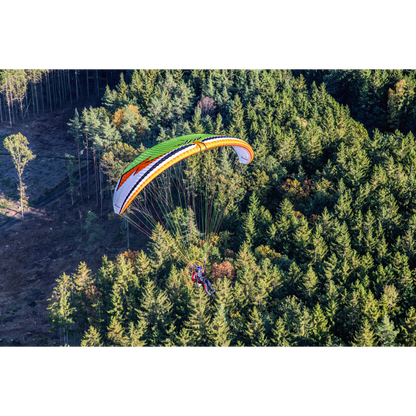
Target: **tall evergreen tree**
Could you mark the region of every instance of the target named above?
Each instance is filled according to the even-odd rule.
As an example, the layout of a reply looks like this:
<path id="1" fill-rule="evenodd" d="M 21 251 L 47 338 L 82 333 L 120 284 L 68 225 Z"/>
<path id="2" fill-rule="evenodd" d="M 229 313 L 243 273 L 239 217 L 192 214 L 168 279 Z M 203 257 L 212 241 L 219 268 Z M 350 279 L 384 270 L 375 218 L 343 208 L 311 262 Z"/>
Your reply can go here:
<path id="1" fill-rule="evenodd" d="M 399 330 L 396 331 L 393 322 L 390 322 L 388 315 L 384 315 L 382 319 L 377 328 L 376 334 L 379 339 L 380 344 L 383 346 L 394 346 L 395 344 L 394 342 L 396 337 L 399 332 Z"/>
<path id="2" fill-rule="evenodd" d="M 81 342 L 81 346 L 84 347 L 93 346 L 98 347 L 103 345 L 101 341 L 100 335 L 99 333 L 94 326 L 90 326 L 89 330 L 85 334 Z"/>
<path id="3" fill-rule="evenodd" d="M 49 316 L 52 323 L 53 327 L 59 330 L 60 338 L 60 343 L 69 344 L 69 336 L 72 329 L 72 325 L 74 322 L 73 317 L 75 309 L 71 304 L 73 289 L 73 280 L 64 272 L 57 280 L 57 285 L 53 290 L 51 298 L 48 299 L 48 305 L 47 309 L 51 312 Z"/>
<path id="4" fill-rule="evenodd" d="M 214 346 L 229 346 L 231 341 L 230 331 L 229 326 L 227 320 L 225 308 L 223 304 L 221 304 L 216 313 L 212 322 L 211 327 L 211 332 L 210 337 Z"/>
<path id="5" fill-rule="evenodd" d="M 370 325 L 367 319 L 365 319 L 362 325 L 359 330 L 356 334 L 354 339 L 355 341 L 355 346 L 364 346 L 369 347 L 374 346 L 375 342 L 375 337 Z"/>
<path id="6" fill-rule="evenodd" d="M 403 323 L 400 327 L 400 338 L 404 344 L 404 345 L 409 346 L 416 346 L 416 312 L 414 307 L 412 306 L 407 312 Z"/>
<path id="7" fill-rule="evenodd" d="M 258 311 L 256 307 L 254 307 L 247 323 L 247 327 L 246 334 L 250 340 L 249 345 L 256 346 L 268 346 L 268 341 L 266 337 L 261 315 Z"/>
<path id="8" fill-rule="evenodd" d="M 190 331 L 189 333 L 190 339 L 194 345 L 199 346 L 205 346 L 209 345 L 210 334 L 211 326 L 211 321 L 210 310 L 208 302 L 208 297 L 202 291 L 198 291 L 196 296 L 192 297 L 191 304 L 191 308 L 192 308 L 189 319 L 186 323 L 186 328 Z"/>

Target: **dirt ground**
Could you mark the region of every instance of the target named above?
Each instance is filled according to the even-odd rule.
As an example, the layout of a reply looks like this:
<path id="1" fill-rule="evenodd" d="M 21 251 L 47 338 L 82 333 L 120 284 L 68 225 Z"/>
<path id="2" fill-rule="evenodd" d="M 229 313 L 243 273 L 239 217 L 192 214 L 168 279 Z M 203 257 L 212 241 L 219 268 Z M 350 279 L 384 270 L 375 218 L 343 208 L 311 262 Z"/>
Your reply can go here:
<path id="1" fill-rule="evenodd" d="M 103 217 L 96 222 L 106 231 L 104 239 L 92 247 L 87 245 L 87 237 L 84 228 L 87 212 L 92 211 L 100 217 L 100 208 L 96 203 L 95 193 L 89 200 L 82 200 L 78 197 L 72 207 L 70 194 L 68 190 L 61 196 L 41 208 L 30 207 L 25 213 L 25 219 L 0 232 L 0 346 L 36 346 L 59 345 L 59 336 L 52 332 L 48 316 L 47 305 L 57 278 L 64 272 L 68 274 L 74 273 L 81 261 L 85 261 L 94 274 L 101 265 L 102 256 L 107 255 L 111 260 L 127 249 L 124 223 L 112 213 L 111 197 L 107 194 L 104 202 Z M 66 160 L 62 159 L 57 162 L 51 156 L 65 156 L 65 153 L 77 155 L 76 143 L 67 132 L 67 123 L 74 113 L 74 106 L 55 111 L 25 125 L 17 125 L 10 129 L 0 126 L 0 139 L 7 129 L 7 135 L 20 132 L 28 138 L 32 152 L 48 156 L 42 161 L 40 157 L 31 162 L 31 169 L 27 169 L 28 192 L 30 200 L 39 201 L 53 189 L 67 179 Z M 10 196 L 14 189 L 8 185 L 13 183 L 10 162 L 2 156 L 0 170 L 0 198 L 12 205 L 3 216 L 3 220 L 12 217 L 20 218 L 15 201 Z M 130 248 L 134 250 L 144 248 L 146 239 L 135 230 L 131 230 Z M 78 112 L 84 108 L 78 105 Z M 84 185 L 84 198 L 87 191 Z"/>
<path id="2" fill-rule="evenodd" d="M 12 128 L 7 124 L 0 125 L 0 225 L 12 217 L 20 215 L 20 208 L 17 187 L 17 174 L 10 155 L 3 145 L 3 139 L 12 134 L 20 133 L 28 139 L 29 148 L 36 157 L 26 165 L 24 173 L 24 181 L 27 187 L 26 193 L 29 199 L 29 205 L 32 205 L 46 196 L 59 184 L 68 177 L 66 154 L 78 157 L 76 142 L 67 131 L 69 127 L 67 123 L 74 117 L 75 105 L 71 105 L 42 115 L 24 123 L 15 124 Z M 79 114 L 86 107 L 99 105 L 98 99 L 81 102 L 77 106 Z M 82 166 L 87 162 L 83 161 Z"/>

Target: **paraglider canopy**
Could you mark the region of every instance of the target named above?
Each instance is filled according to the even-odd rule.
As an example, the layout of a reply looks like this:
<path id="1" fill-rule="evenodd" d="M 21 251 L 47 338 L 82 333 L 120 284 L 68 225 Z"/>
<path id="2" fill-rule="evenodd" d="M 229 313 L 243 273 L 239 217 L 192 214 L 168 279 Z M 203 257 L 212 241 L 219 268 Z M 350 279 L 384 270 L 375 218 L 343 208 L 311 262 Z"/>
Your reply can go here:
<path id="1" fill-rule="evenodd" d="M 218 136 L 207 134 L 191 134 L 171 139 L 157 145 L 145 151 L 126 168 L 119 180 L 115 190 L 113 201 L 114 212 L 121 215 L 136 197 L 150 182 L 167 169 L 178 162 L 194 154 L 210 149 L 223 146 L 231 146 L 236 151 L 240 163 L 249 164 L 253 158 L 253 151 L 250 145 L 243 140 L 227 136 Z"/>

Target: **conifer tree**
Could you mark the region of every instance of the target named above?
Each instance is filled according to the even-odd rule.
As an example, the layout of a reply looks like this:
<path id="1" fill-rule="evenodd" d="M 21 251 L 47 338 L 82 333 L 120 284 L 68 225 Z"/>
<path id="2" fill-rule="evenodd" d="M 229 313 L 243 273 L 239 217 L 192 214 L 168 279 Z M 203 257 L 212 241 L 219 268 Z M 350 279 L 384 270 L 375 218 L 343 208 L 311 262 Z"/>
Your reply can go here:
<path id="1" fill-rule="evenodd" d="M 303 279 L 303 274 L 299 266 L 294 262 L 293 261 L 290 265 L 288 272 L 283 275 L 285 280 L 284 285 L 286 288 L 287 292 L 291 295 L 295 295 Z"/>
<path id="2" fill-rule="evenodd" d="M 86 347 L 90 346 L 97 347 L 103 346 L 99 332 L 97 330 L 94 326 L 90 326 L 89 330 L 85 333 L 83 338 L 81 342 L 81 347 Z"/>
<path id="3" fill-rule="evenodd" d="M 336 336 L 331 334 L 331 335 L 328 336 L 328 340 L 325 346 L 328 347 L 338 347 L 347 345 L 341 340 L 341 339 Z"/>
<path id="4" fill-rule="evenodd" d="M 108 328 L 107 338 L 108 338 L 110 347 L 111 346 L 127 346 L 128 344 L 128 338 L 125 334 L 125 332 L 120 322 L 117 318 L 116 316 L 112 316 L 111 319 L 110 324 Z"/>
<path id="5" fill-rule="evenodd" d="M 312 230 L 310 230 L 306 219 L 303 215 L 299 220 L 296 230 L 293 236 L 293 239 L 298 260 L 301 262 L 307 262 L 310 258 L 310 242 L 311 238 Z"/>
<path id="6" fill-rule="evenodd" d="M 244 220 L 242 227 L 244 231 L 244 238 L 243 240 L 251 249 L 256 242 L 256 239 L 258 231 L 257 230 L 256 225 L 252 211 L 251 213 L 250 211 Z"/>
<path id="7" fill-rule="evenodd" d="M 369 288 L 368 290 L 365 297 L 363 308 L 363 316 L 367 317 L 368 320 L 371 326 L 374 328 L 376 327 L 381 313 L 379 307 L 379 305 L 373 294 Z"/>
<path id="8" fill-rule="evenodd" d="M 298 345 L 305 346 L 312 345 L 313 342 L 312 337 L 312 318 L 309 310 L 304 306 L 301 310 L 301 312 L 296 323 L 295 339 Z"/>
<path id="9" fill-rule="evenodd" d="M 356 346 L 360 346 L 369 347 L 374 346 L 375 342 L 375 337 L 370 325 L 370 324 L 367 319 L 364 319 L 364 321 L 359 330 L 356 334 L 354 338 L 355 343 L 352 345 Z"/>
<path id="10" fill-rule="evenodd" d="M 111 296 L 111 308 L 108 312 L 110 316 L 111 322 L 114 317 L 114 320 L 121 325 L 125 322 L 125 314 L 126 314 L 124 302 L 125 296 L 125 288 L 123 284 L 115 284 L 112 291 Z"/>
<path id="11" fill-rule="evenodd" d="M 380 342 L 381 346 L 395 346 L 394 342 L 396 337 L 399 332 L 399 330 L 396 331 L 395 328 L 394 323 L 390 321 L 388 315 L 384 315 L 382 319 L 377 328 L 376 334 Z"/>
<path id="12" fill-rule="evenodd" d="M 221 278 L 223 279 L 218 279 L 215 283 L 216 288 L 215 301 L 216 306 L 218 310 L 222 304 L 224 307 L 227 312 L 235 310 L 235 302 L 234 291 L 231 284 L 230 280 L 226 278 Z"/>
<path id="13" fill-rule="evenodd" d="M 72 305 L 72 301 L 73 283 L 71 278 L 64 272 L 57 280 L 57 286 L 54 287 L 51 298 L 48 299 L 48 306 L 47 308 L 50 312 L 50 319 L 55 329 L 59 329 L 60 341 L 65 344 L 69 344 L 69 335 L 72 328 L 72 324 L 74 323 L 73 316 L 75 309 Z"/>
<path id="14" fill-rule="evenodd" d="M 297 299 L 296 296 L 287 296 L 280 304 L 279 309 L 283 315 L 283 319 L 286 327 L 290 335 L 290 339 L 289 341 L 291 345 L 299 345 L 301 346 L 312 345 L 312 339 L 310 338 L 312 327 L 312 319 L 308 309 L 304 306 L 302 302 Z"/>
<path id="15" fill-rule="evenodd" d="M 117 91 L 115 90 L 111 90 L 109 86 L 107 84 L 104 94 L 102 98 L 102 102 L 109 112 L 113 113 L 114 112 L 118 103 L 117 100 Z"/>
<path id="16" fill-rule="evenodd" d="M 208 300 L 208 296 L 202 291 L 198 291 L 196 295 L 192 298 L 191 303 L 191 311 L 189 319 L 185 324 L 189 331 L 190 339 L 193 345 L 200 346 L 205 346 L 209 345 L 210 332 L 211 322 L 211 318 L 209 310 Z"/>
<path id="17" fill-rule="evenodd" d="M 193 339 L 191 335 L 191 330 L 187 328 L 183 325 L 180 331 L 175 340 L 175 344 L 179 346 L 194 346 L 193 341 Z"/>
<path id="18" fill-rule="evenodd" d="M 191 128 L 192 126 L 192 131 L 196 134 L 202 134 L 204 133 L 204 129 L 201 123 L 201 108 L 197 106 L 195 109 L 195 113 L 193 118 Z"/>
<path id="19" fill-rule="evenodd" d="M 403 323 L 400 327 L 400 339 L 404 345 L 409 346 L 416 346 L 416 310 L 412 305 L 407 312 Z"/>
<path id="20" fill-rule="evenodd" d="M 279 317 L 276 321 L 272 331 L 271 345 L 280 346 L 290 346 L 289 341 L 289 333 L 286 329 L 285 327 L 285 323 L 282 317 Z"/>
<path id="21" fill-rule="evenodd" d="M 317 303 L 313 310 L 313 320 L 312 333 L 313 338 L 316 343 L 316 345 L 321 346 L 326 345 L 329 336 L 329 332 L 328 323 L 326 318 L 319 303 Z"/>
<path id="22" fill-rule="evenodd" d="M 146 323 L 144 319 L 140 319 L 136 324 L 136 326 L 131 320 L 129 324 L 128 342 L 126 339 L 126 345 L 134 347 L 144 346 L 146 345 L 146 341 L 144 339 L 145 334 L 146 330 Z"/>
<path id="23" fill-rule="evenodd" d="M 242 140 L 246 140 L 247 136 L 245 124 L 244 119 L 244 110 L 242 105 L 241 100 L 238 94 L 236 94 L 230 111 L 230 123 L 227 132 L 229 136 L 236 137 Z"/>
<path id="24" fill-rule="evenodd" d="M 359 327 L 361 314 L 360 307 L 360 302 L 358 294 L 356 290 L 352 290 L 354 291 L 345 293 L 341 300 L 340 305 L 344 306 L 343 307 L 342 326 L 343 326 L 342 331 L 346 340 L 350 341 L 351 336 L 358 331 Z"/>
<path id="25" fill-rule="evenodd" d="M 253 304 L 255 301 L 256 288 L 255 287 L 255 274 L 252 269 L 251 270 L 247 264 L 242 269 L 238 271 L 237 275 L 237 279 L 236 283 L 234 287 L 234 294 L 235 302 L 237 309 L 241 311 L 249 305 Z"/>
<path id="26" fill-rule="evenodd" d="M 326 297 L 325 314 L 328 319 L 328 324 L 331 329 L 332 330 L 336 328 L 337 315 L 339 311 L 338 293 L 337 293 L 336 289 L 331 289 L 331 287 L 335 286 L 333 282 L 330 282 L 328 285 L 330 288 L 327 292 Z"/>
<path id="27" fill-rule="evenodd" d="M 244 242 L 241 247 L 237 255 L 235 266 L 236 270 L 242 269 L 246 266 L 248 266 L 251 270 L 255 270 L 255 258 L 253 254 L 250 249 L 249 245 L 245 242 Z"/>
<path id="28" fill-rule="evenodd" d="M 165 292 L 157 290 L 153 281 L 148 280 L 143 294 L 139 315 L 147 324 L 146 339 L 154 346 L 160 345 L 161 341 L 165 338 L 166 332 L 172 322 L 171 312 L 172 306 Z"/>
<path id="29" fill-rule="evenodd" d="M 224 130 L 221 113 L 218 113 L 215 120 L 214 130 L 214 134 L 217 135 L 224 135 Z"/>
<path id="30" fill-rule="evenodd" d="M 212 341 L 210 342 L 215 346 L 223 346 L 225 347 L 230 345 L 231 340 L 230 331 L 227 320 L 226 311 L 224 306 L 225 305 L 221 304 L 217 311 L 213 319 L 211 326 L 211 330 L 210 337 Z"/>
<path id="31" fill-rule="evenodd" d="M 305 296 L 309 301 L 313 301 L 313 300 L 316 295 L 317 290 L 318 278 L 315 273 L 312 267 L 309 267 L 307 272 L 303 275 L 302 283 L 303 289 L 302 289 Z"/>
<path id="32" fill-rule="evenodd" d="M 82 181 L 81 172 L 80 145 L 82 138 L 82 123 L 81 123 L 77 109 L 75 109 L 74 117 L 75 118 L 68 123 L 67 123 L 70 128 L 69 127 L 68 133 L 70 133 L 73 137 L 77 144 L 78 160 L 79 179 L 81 200 L 82 198 L 83 200 L 82 191 Z"/>
<path id="33" fill-rule="evenodd" d="M 255 346 L 268 346 L 268 341 L 265 334 L 264 324 L 263 324 L 261 315 L 258 311 L 256 307 L 254 307 L 247 323 L 246 335 L 250 341 L 248 345 Z"/>
<path id="34" fill-rule="evenodd" d="M 351 247 L 351 240 L 346 222 L 343 222 L 341 225 L 336 219 L 334 222 L 334 235 L 332 241 L 332 247 L 333 251 L 339 253 L 339 256 L 345 258 L 350 259 L 353 255 Z"/>
<path id="35" fill-rule="evenodd" d="M 74 288 L 74 301 L 73 303 L 76 309 L 77 319 L 77 323 L 80 328 L 86 328 L 88 324 L 91 324 L 94 316 L 97 311 L 98 299 L 99 293 L 96 287 L 94 279 L 85 262 L 81 262 L 78 267 L 77 272 L 72 277 Z"/>
<path id="36" fill-rule="evenodd" d="M 172 305 L 172 309 L 171 313 L 176 325 L 179 327 L 186 321 L 189 314 L 190 307 L 189 306 L 191 296 L 190 292 L 189 287 L 185 285 L 182 271 L 178 269 L 173 265 L 171 270 L 167 281 L 165 294 L 167 294 L 169 301 Z"/>
<path id="37" fill-rule="evenodd" d="M 315 270 L 319 273 L 323 273 L 323 262 L 326 255 L 328 251 L 328 247 L 322 234 L 322 225 L 318 223 L 311 238 L 311 245 L 310 254 L 311 262 L 314 266 Z"/>
<path id="38" fill-rule="evenodd" d="M 88 236 L 88 239 L 86 243 L 89 248 L 93 248 L 97 246 L 101 241 L 105 233 L 105 231 L 101 225 L 97 222 L 99 218 L 94 212 L 88 211 L 85 221 L 85 225 L 83 228 L 86 232 Z"/>

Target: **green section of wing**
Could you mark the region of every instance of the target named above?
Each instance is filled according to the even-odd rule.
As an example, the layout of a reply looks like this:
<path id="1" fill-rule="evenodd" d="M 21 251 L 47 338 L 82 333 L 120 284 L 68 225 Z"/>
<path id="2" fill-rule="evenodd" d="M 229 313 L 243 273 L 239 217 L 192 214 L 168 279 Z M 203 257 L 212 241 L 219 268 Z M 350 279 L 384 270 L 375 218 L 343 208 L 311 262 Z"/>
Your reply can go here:
<path id="1" fill-rule="evenodd" d="M 128 166 L 123 173 L 123 174 L 127 172 L 142 162 L 150 157 L 149 162 L 160 156 L 181 146 L 185 142 L 191 140 L 204 139 L 208 137 L 212 137 L 212 134 L 191 134 L 189 135 L 181 136 L 173 138 L 152 147 L 144 152 L 131 163 Z"/>

